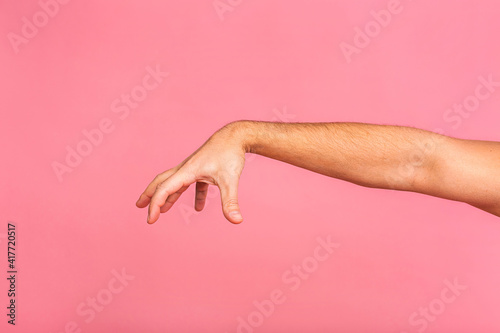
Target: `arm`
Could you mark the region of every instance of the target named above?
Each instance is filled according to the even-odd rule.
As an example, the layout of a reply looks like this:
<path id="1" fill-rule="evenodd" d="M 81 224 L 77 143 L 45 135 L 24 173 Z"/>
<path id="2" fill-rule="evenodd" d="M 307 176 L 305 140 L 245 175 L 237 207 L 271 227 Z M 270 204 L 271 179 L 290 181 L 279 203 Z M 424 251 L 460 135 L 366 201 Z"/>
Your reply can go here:
<path id="1" fill-rule="evenodd" d="M 238 180 L 244 165 L 244 153 L 255 153 L 332 177 L 368 187 L 411 191 L 468 203 L 500 217 L 500 143 L 483 141 L 461 140 L 418 129 L 408 127 L 354 123 L 278 123 L 251 121 L 238 121 L 227 125 L 217 132 L 202 146 L 179 165 L 157 176 L 136 203 L 140 208 L 149 205 L 149 223 L 156 221 L 161 212 L 167 212 L 183 191 L 196 181 L 197 189 L 195 207 L 198 211 L 203 209 L 208 184 L 219 186 L 224 214 L 229 221 L 238 223 L 243 220 L 239 214 L 231 215 L 232 211 L 239 212 L 237 197 Z"/>

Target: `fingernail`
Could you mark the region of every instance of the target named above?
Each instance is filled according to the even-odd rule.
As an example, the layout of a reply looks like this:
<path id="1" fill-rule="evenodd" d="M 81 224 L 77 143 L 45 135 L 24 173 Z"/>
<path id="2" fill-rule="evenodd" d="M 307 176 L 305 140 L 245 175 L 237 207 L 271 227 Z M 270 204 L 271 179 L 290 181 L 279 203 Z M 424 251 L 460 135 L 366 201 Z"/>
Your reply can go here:
<path id="1" fill-rule="evenodd" d="M 147 221 L 148 225 L 150 221 L 150 217 L 148 214 Z"/>
<path id="2" fill-rule="evenodd" d="M 229 215 L 232 219 L 236 221 L 240 221 L 243 220 L 243 219 L 239 211 L 233 211 L 229 213 Z"/>

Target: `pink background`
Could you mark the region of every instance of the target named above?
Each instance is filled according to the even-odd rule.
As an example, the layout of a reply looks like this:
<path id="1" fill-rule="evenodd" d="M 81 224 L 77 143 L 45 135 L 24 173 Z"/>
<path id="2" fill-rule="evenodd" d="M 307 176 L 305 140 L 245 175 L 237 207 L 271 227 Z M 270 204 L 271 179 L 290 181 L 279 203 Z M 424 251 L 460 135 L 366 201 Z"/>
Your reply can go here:
<path id="1" fill-rule="evenodd" d="M 1 331 L 61 333 L 71 321 L 83 332 L 237 332 L 239 316 L 247 321 L 256 309 L 254 302 L 269 299 L 272 291 L 279 288 L 287 299 L 252 330 L 262 332 L 499 332 L 500 299 L 500 226 L 498 218 L 463 204 L 411 193 L 363 188 L 258 156 L 247 163 L 240 182 L 239 199 L 245 223 L 232 226 L 222 215 L 219 195 L 214 187 L 204 212 L 193 214 L 194 186 L 187 191 L 170 212 L 153 225 L 146 225 L 146 211 L 135 208 L 135 200 L 155 175 L 179 163 L 225 123 L 239 119 L 298 121 L 352 121 L 414 126 L 463 138 L 498 140 L 500 88 L 455 128 L 445 117 L 446 110 L 473 94 L 480 75 L 500 82 L 499 1 L 400 1 L 400 11 L 348 62 L 340 47 L 342 42 L 353 44 L 356 29 L 374 20 L 369 11 L 386 9 L 391 1 L 232 0 L 232 9 L 219 16 L 212 1 L 70 1 L 16 51 L 7 37 L 9 33 L 22 34 L 23 16 L 32 22 L 41 5 L 36 1 L 0 1 L 1 57 L 0 141 L 2 146 L 0 211 L 1 281 Z M 54 161 L 64 163 L 67 145 L 74 148 L 85 139 L 81 131 L 94 129 L 107 117 L 114 127 L 81 163 L 59 181 L 51 166 Z M 8 220 L 17 224 L 18 303 L 16 328 L 7 325 L 6 234 Z M 124 120 L 111 109 L 112 102 L 141 84 L 149 66 L 170 73 Z M 293 292 L 281 275 L 313 255 L 319 236 L 341 245 Z M 426 326 L 412 324 L 408 318 L 420 308 L 438 305 L 445 282 L 456 279 L 467 288 Z M 122 268 L 134 279 L 88 322 L 76 310 L 90 298 L 109 296 L 108 285 Z"/>

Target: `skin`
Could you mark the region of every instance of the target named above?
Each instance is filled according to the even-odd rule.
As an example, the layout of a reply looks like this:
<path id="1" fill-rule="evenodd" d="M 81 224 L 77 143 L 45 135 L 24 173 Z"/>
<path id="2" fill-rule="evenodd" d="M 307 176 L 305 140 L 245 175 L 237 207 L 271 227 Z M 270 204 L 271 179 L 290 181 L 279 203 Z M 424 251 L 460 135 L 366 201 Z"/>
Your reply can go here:
<path id="1" fill-rule="evenodd" d="M 500 142 L 457 139 L 410 127 L 356 123 L 279 123 L 242 120 L 230 123 L 218 130 L 198 149 L 175 167 L 157 175 L 140 196 L 136 204 L 140 208 L 149 207 L 147 223 L 155 223 L 162 213 L 167 212 L 190 185 L 196 182 L 195 211 L 201 211 L 204 207 L 209 185 L 219 186 L 223 213 L 228 221 L 237 224 L 243 221 L 238 201 L 238 182 L 244 167 L 246 153 L 257 154 L 278 160 L 328 176 L 366 187 L 416 192 L 446 199 L 463 202 L 500 217 Z"/>

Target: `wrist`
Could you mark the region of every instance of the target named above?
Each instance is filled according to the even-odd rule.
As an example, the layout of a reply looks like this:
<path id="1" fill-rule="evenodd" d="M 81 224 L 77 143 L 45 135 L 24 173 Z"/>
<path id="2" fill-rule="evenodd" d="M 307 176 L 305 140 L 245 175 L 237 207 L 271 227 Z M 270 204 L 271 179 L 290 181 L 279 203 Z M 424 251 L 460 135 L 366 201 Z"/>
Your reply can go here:
<path id="1" fill-rule="evenodd" d="M 229 135 L 230 140 L 240 147 L 245 153 L 255 153 L 255 147 L 256 137 L 254 129 L 254 122 L 246 120 L 240 120 L 229 123 L 222 129 L 226 130 Z"/>

